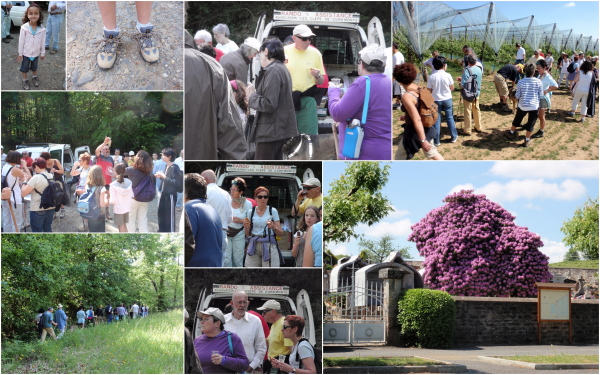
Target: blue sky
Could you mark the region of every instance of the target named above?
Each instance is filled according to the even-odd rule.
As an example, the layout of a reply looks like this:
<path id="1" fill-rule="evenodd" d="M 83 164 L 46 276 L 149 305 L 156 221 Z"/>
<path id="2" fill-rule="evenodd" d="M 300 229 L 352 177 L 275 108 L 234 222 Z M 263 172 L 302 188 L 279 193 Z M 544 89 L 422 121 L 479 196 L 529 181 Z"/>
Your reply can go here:
<path id="1" fill-rule="evenodd" d="M 441 207 L 446 196 L 461 189 L 474 189 L 476 194 L 483 194 L 516 216 L 516 224 L 540 235 L 545 246 L 540 250 L 554 262 L 561 261 L 567 249 L 562 242 L 563 234 L 560 230 L 563 222 L 571 218 L 577 207 L 583 205 L 588 197 L 597 198 L 599 189 L 599 161 L 509 161 L 489 162 L 469 161 L 457 162 L 447 161 L 443 162 L 413 161 L 413 162 L 391 162 L 389 180 L 383 191 L 394 207 L 394 212 L 373 226 L 359 225 L 357 231 L 370 239 L 376 240 L 387 232 L 397 237 L 396 244 L 410 247 L 411 259 L 421 259 L 413 243 L 406 240 L 411 232 L 410 226 L 419 221 L 434 208 Z M 324 162 L 323 193 L 327 195 L 332 181 L 339 178 L 347 165 L 343 162 Z M 358 255 L 358 240 L 347 243 L 333 243 L 328 246 L 335 254 Z"/>
<path id="2" fill-rule="evenodd" d="M 599 21 L 599 1 L 494 1 L 495 5 L 508 19 L 513 20 L 533 15 L 538 25 L 542 25 L 556 23 L 559 30 L 568 30 L 572 28 L 575 35 L 594 36 L 594 39 L 598 38 Z M 455 9 L 466 9 L 490 3 L 487 1 L 447 1 L 443 2 Z"/>

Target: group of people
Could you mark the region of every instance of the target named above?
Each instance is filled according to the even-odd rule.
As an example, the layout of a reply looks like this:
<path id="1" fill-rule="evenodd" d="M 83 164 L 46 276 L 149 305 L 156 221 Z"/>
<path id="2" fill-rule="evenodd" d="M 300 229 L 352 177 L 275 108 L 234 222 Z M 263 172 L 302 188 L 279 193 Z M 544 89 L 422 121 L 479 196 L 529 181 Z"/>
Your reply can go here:
<path id="1" fill-rule="evenodd" d="M 105 321 L 110 324 L 113 321 L 123 321 L 128 317 L 132 319 L 147 317 L 149 310 L 147 305 L 139 305 L 135 302 L 127 308 L 123 302 L 118 307 L 114 308 L 109 304 L 104 308 L 101 304 L 96 310 L 92 305 L 86 310 L 83 305 L 79 306 L 76 315 L 77 325 L 81 328 L 92 325 L 94 326 L 101 321 Z M 67 329 L 67 322 L 69 318 L 63 308 L 63 304 L 58 304 L 56 312 L 52 306 L 45 309 L 41 308 L 36 316 L 34 320 L 42 342 L 49 336 L 56 340 L 63 337 Z M 54 328 L 58 329 L 58 335 L 55 334 Z"/>
<path id="2" fill-rule="evenodd" d="M 205 170 L 201 174 L 193 173 L 185 175 L 185 216 L 181 219 L 185 221 L 185 267 L 279 267 L 284 265 L 284 260 L 276 237 L 283 237 L 285 232 L 282 228 L 280 216 L 276 208 L 268 205 L 269 190 L 261 185 L 254 190 L 252 199 L 245 196 L 247 189 L 246 181 L 239 176 L 231 181 L 230 194 L 216 184 L 216 176 L 213 170 Z M 292 215 L 300 217 L 295 236 L 292 253 L 297 267 L 321 267 L 322 259 L 322 226 L 321 217 L 322 197 L 320 181 L 314 177 L 305 181 L 292 211 Z"/>
<path id="3" fill-rule="evenodd" d="M 484 69 L 483 64 L 471 48 L 465 44 L 463 48 L 464 57 L 461 63 L 463 70 L 461 77 L 457 77 L 461 91 L 464 113 L 464 126 L 458 130 L 454 121 L 452 93 L 455 89 L 453 77 L 447 71 L 446 58 L 434 51 L 431 58 L 423 64 L 431 68 L 432 72 L 427 81 L 428 93 L 424 92 L 415 81 L 419 71 L 412 62 L 394 66 L 394 78 L 404 90 L 401 96 L 402 110 L 406 114 L 399 119 L 404 122 L 404 135 L 395 157 L 396 161 L 410 159 L 421 149 L 428 159 L 443 160 L 443 156 L 439 153 L 442 112 L 450 132 L 450 142 L 455 143 L 460 135 L 469 136 L 474 132 L 479 133 L 483 131 L 479 99 L 483 81 Z M 517 42 L 515 63 L 505 65 L 497 71 L 494 77 L 495 88 L 499 96 L 501 109 L 507 112 L 512 112 L 508 105 L 510 94 L 509 86 L 517 83 L 513 94 L 518 102 L 517 109 L 511 129 L 503 133 L 508 140 L 518 139 L 517 128 L 525 128 L 526 134 L 522 147 L 529 147 L 532 138 L 540 138 L 544 136 L 546 121 L 546 113 L 550 112 L 552 100 L 552 92 L 558 89 L 564 77 L 573 96 L 572 107 L 568 115 L 572 116 L 581 102 L 581 123 L 588 117 L 593 117 L 595 113 L 594 103 L 598 81 L 597 57 L 585 56 L 582 51 L 573 55 L 571 60 L 564 51 L 557 65 L 560 77 L 558 85 L 550 73 L 555 61 L 551 52 L 544 53 L 538 48 L 528 60 L 524 48 Z M 421 109 L 421 103 L 427 103 L 427 96 L 432 96 L 437 108 L 437 119 L 435 123 L 424 125 L 425 116 Z M 534 127 L 538 117 L 540 121 L 540 129 L 533 134 Z M 526 124 L 520 124 L 526 114 L 528 118 Z M 472 90 L 471 94 L 462 94 L 466 90 Z"/>
<path id="4" fill-rule="evenodd" d="M 220 24 L 212 29 L 217 45 L 213 48 L 210 33 L 205 30 L 198 31 L 193 38 L 186 34 L 186 103 L 190 104 L 186 113 L 186 141 L 195 146 L 192 158 L 200 160 L 231 159 L 282 160 L 284 143 L 299 134 L 318 135 L 318 109 L 325 91 L 329 99 L 328 110 L 338 125 L 339 158 L 388 160 L 391 153 L 391 114 L 389 110 L 391 81 L 384 73 L 386 58 L 384 49 L 377 45 L 370 45 L 360 50 L 356 68 L 358 76 L 341 96 L 342 84 L 333 82 L 326 74 L 321 53 L 312 44 L 316 36 L 307 25 L 297 25 L 285 43 L 275 37 L 270 37 L 261 42 L 250 36 L 239 46 L 231 40 L 228 25 Z M 343 154 L 346 129 L 360 127 L 364 134 L 360 155 L 349 157 Z M 248 76 L 249 65 L 258 54 L 261 68 L 256 78 Z M 191 103 L 214 103 L 210 112 Z M 207 81 L 206 76 L 214 77 Z"/>
<path id="5" fill-rule="evenodd" d="M 254 311 L 249 309 L 248 295 L 242 290 L 234 293 L 230 302 L 231 312 L 224 314 L 221 309 L 214 307 L 196 312 L 202 334 L 193 339 L 186 329 L 186 354 L 185 373 L 250 373 L 257 374 L 278 372 L 297 374 L 317 374 L 317 364 L 319 360 L 311 343 L 302 336 L 305 325 L 304 319 L 296 315 L 283 316 L 281 304 L 276 300 L 268 300 Z M 185 311 L 185 320 L 189 320 L 189 314 Z"/>
<path id="6" fill-rule="evenodd" d="M 84 223 L 78 231 L 87 232 L 105 232 L 105 222 L 112 219 L 119 232 L 148 233 L 148 205 L 158 194 L 158 232 L 176 232 L 176 206 L 182 206 L 183 175 L 184 158 L 182 149 L 178 159 L 175 150 L 169 147 L 162 150 L 160 161 L 156 152 L 151 156 L 142 149 L 133 156 L 133 151 L 121 157 L 120 151 L 116 148 L 114 156 L 110 155 L 111 138 L 107 137 L 96 149 L 94 158 L 87 152 L 80 154 L 70 173 L 70 178 L 65 180 L 65 170 L 59 160 L 51 158 L 50 152 L 42 152 L 40 156 L 34 160 L 27 156 L 28 151 L 9 151 L 2 169 L 2 178 L 6 178 L 7 188 L 3 191 L 2 212 L 4 232 L 18 232 L 25 228 L 23 212 L 29 207 L 31 232 L 52 232 L 52 223 L 56 212 L 61 219 L 65 216 L 65 205 L 71 201 L 70 196 L 73 187 L 75 187 L 74 200 Z M 58 182 L 62 194 L 58 205 L 47 203 L 45 196 L 52 195 Z M 113 213 L 111 217 L 110 210 L 111 206 Z"/>

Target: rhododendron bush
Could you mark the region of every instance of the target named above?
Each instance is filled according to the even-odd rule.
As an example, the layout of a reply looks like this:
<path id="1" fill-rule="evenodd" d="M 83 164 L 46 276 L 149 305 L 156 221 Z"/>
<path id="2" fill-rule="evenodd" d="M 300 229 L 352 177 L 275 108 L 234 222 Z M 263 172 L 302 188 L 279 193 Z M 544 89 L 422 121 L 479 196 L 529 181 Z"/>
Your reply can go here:
<path id="1" fill-rule="evenodd" d="M 489 200 L 483 195 L 475 195 L 472 190 L 463 190 L 448 196 L 444 199 L 445 205 L 430 212 L 419 222 L 412 226 L 412 233 L 408 240 L 415 242 L 419 253 L 425 258 L 423 265 L 425 269 L 424 280 L 432 289 L 444 290 L 453 295 L 472 296 L 498 296 L 529 297 L 537 295 L 536 282 L 548 282 L 551 276 L 548 269 L 548 257 L 538 250 L 543 244 L 539 236 L 528 231 L 526 227 L 517 226 L 514 222 L 515 217 L 498 204 Z"/>

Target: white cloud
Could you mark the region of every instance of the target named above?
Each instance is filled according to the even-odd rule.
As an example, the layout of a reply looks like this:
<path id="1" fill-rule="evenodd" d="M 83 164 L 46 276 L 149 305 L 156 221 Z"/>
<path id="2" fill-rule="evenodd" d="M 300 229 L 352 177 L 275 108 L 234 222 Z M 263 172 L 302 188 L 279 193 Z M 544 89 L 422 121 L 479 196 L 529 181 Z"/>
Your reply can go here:
<path id="1" fill-rule="evenodd" d="M 333 254 L 337 256 L 340 255 L 350 255 L 349 252 L 348 248 L 345 245 L 341 244 L 330 248 L 329 249 Z"/>
<path id="2" fill-rule="evenodd" d="M 568 250 L 568 247 L 561 242 L 553 241 L 545 238 L 541 238 L 545 245 L 539 250 L 543 253 L 549 257 L 549 263 L 554 263 L 559 262 L 563 260 L 564 256 Z"/>
<path id="3" fill-rule="evenodd" d="M 410 212 L 407 210 L 400 210 L 396 208 L 396 207 L 392 205 L 392 207 L 393 211 L 386 216 L 386 219 L 395 219 L 400 218 L 404 216 L 407 216 Z"/>
<path id="4" fill-rule="evenodd" d="M 561 178 L 597 178 L 599 175 L 599 170 L 598 161 L 555 161 L 551 162 L 547 161 L 499 161 L 494 163 L 489 172 L 493 175 L 510 178 L 544 178 L 548 179 Z"/>
<path id="5" fill-rule="evenodd" d="M 410 219 L 406 218 L 395 222 L 380 222 L 370 227 L 366 225 L 362 224 L 357 228 L 359 231 L 369 237 L 381 237 L 387 234 L 390 234 L 397 237 L 407 237 L 412 232 L 410 228 L 412 224 Z"/>
<path id="6" fill-rule="evenodd" d="M 542 179 L 527 179 L 523 180 L 513 180 L 504 184 L 497 182 L 492 182 L 480 188 L 475 189 L 475 194 L 485 194 L 487 198 L 497 202 L 509 201 L 510 202 L 520 199 L 549 199 L 567 201 L 579 199 L 586 196 L 586 188 L 582 183 L 576 180 L 568 179 L 560 183 L 551 183 L 547 182 Z"/>
<path id="7" fill-rule="evenodd" d="M 463 190 L 473 190 L 475 189 L 473 185 L 469 183 L 466 184 L 458 185 L 454 187 L 450 190 L 449 195 L 460 191 Z"/>
<path id="8" fill-rule="evenodd" d="M 574 2 L 570 2 L 566 4 L 565 3 L 565 7 L 575 7 L 576 4 Z"/>

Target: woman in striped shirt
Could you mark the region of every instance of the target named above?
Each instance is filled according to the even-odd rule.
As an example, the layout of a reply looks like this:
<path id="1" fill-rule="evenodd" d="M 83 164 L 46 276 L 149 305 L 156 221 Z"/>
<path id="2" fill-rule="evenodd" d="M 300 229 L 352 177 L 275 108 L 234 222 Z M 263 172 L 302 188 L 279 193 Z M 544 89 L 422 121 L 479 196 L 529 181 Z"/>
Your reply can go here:
<path id="1" fill-rule="evenodd" d="M 511 129 L 503 133 L 508 140 L 517 140 L 519 135 L 515 132 L 518 127 L 524 127 L 526 131 L 526 137 L 522 147 L 528 147 L 532 134 L 538 115 L 539 103 L 544 94 L 542 83 L 539 79 L 533 77 L 536 67 L 532 64 L 525 66 L 525 73 L 526 77 L 518 82 L 517 87 L 516 96 L 519 100 L 516 113 L 512 125 Z M 527 123 L 523 126 L 520 124 L 526 114 L 528 116 Z"/>

